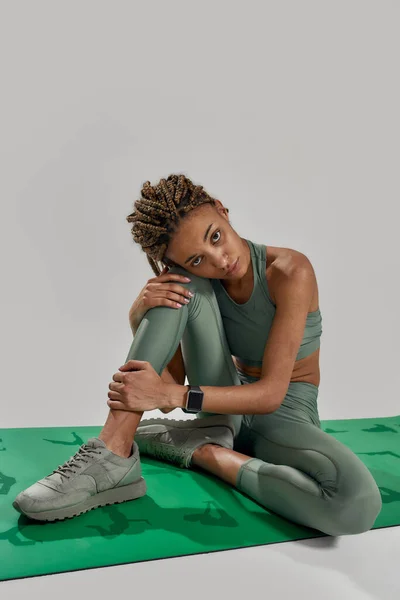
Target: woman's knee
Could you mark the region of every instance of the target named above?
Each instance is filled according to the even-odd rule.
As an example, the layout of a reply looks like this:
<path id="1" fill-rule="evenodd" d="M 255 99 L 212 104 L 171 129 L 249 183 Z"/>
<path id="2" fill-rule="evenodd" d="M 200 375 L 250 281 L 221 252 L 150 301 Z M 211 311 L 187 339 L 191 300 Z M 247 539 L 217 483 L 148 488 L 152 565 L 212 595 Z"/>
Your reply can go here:
<path id="1" fill-rule="evenodd" d="M 342 494 L 338 493 L 334 499 L 331 514 L 334 531 L 333 535 L 349 535 L 362 533 L 371 530 L 382 508 L 382 498 L 378 487 L 375 481 L 369 479 L 364 488 L 362 493 L 355 492 L 348 494 Z"/>
<path id="2" fill-rule="evenodd" d="M 174 266 L 169 269 L 169 272 L 172 273 L 182 275 L 189 278 L 191 280 L 188 282 L 183 281 L 178 283 L 188 289 L 194 292 L 212 292 L 213 290 L 210 280 L 207 278 L 201 277 L 188 271 L 182 267 L 178 266 Z"/>
<path id="3" fill-rule="evenodd" d="M 194 295 L 187 306 L 188 310 L 188 321 L 194 321 L 202 314 L 205 322 L 210 323 L 208 319 L 218 320 L 221 327 L 222 325 L 218 303 L 210 279 L 199 276 L 189 272 L 181 266 L 171 267 L 170 272 L 180 274 L 190 278 L 190 282 L 179 282 L 182 286 L 193 292 Z"/>
<path id="4" fill-rule="evenodd" d="M 194 275 L 181 267 L 173 267 L 170 272 L 184 275 L 190 277 L 190 282 L 182 282 L 183 287 L 191 290 L 194 294 L 189 303 L 178 310 L 186 310 L 187 321 L 182 339 L 182 351 L 187 379 L 191 385 L 227 386 L 234 385 L 240 385 L 240 380 L 233 362 L 222 319 L 217 299 L 210 279 Z"/>
<path id="5" fill-rule="evenodd" d="M 324 486 L 328 503 L 329 518 L 335 531 L 334 535 L 346 535 L 362 533 L 371 529 L 382 507 L 382 499 L 379 488 L 371 472 L 356 454 L 348 447 L 335 441 L 330 440 L 330 456 L 336 470 L 333 486 Z"/>

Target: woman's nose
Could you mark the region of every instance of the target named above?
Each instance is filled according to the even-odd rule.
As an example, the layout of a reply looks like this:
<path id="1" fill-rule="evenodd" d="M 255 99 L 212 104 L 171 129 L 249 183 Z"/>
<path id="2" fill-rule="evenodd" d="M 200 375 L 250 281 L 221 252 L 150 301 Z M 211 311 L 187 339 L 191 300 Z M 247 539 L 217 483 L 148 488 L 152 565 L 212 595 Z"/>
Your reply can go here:
<path id="1" fill-rule="evenodd" d="M 221 259 L 214 262 L 215 267 L 220 270 L 226 271 L 228 267 L 229 263 L 229 261 L 227 257 L 223 258 L 221 258 Z"/>

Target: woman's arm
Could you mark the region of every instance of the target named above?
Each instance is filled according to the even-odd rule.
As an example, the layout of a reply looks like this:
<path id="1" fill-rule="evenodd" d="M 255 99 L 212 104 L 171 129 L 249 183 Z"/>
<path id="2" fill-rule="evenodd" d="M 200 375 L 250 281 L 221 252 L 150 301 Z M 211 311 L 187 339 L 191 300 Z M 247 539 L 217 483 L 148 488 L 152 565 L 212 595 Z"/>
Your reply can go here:
<path id="1" fill-rule="evenodd" d="M 275 291 L 277 306 L 273 322 L 264 351 L 261 376 L 258 381 L 246 385 L 224 386 L 200 386 L 204 394 L 202 411 L 226 414 L 268 414 L 278 409 L 284 398 L 290 383 L 290 378 L 304 331 L 305 324 L 314 288 L 315 276 L 311 264 L 304 254 L 290 264 L 290 271 L 282 271 L 280 282 Z M 171 384 L 166 387 L 171 407 L 185 407 L 188 387 L 183 385 Z"/>
<path id="2" fill-rule="evenodd" d="M 245 385 L 223 386 L 200 386 L 204 394 L 202 410 L 206 412 L 225 414 L 267 414 L 273 412 L 278 409 L 282 401 L 282 391 L 281 386 L 277 389 L 276 384 L 272 381 L 266 378 Z M 186 401 L 189 385 L 167 384 L 165 390 L 170 408 L 181 408 L 186 406 Z"/>

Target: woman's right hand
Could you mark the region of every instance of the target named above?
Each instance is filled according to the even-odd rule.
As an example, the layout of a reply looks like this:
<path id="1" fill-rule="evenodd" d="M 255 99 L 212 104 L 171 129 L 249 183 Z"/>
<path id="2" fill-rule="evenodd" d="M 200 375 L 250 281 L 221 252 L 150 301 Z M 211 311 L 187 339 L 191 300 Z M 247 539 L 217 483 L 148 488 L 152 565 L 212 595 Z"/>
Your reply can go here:
<path id="1" fill-rule="evenodd" d="M 149 279 L 134 302 L 129 312 L 129 318 L 131 326 L 140 322 L 147 311 L 151 308 L 157 306 L 167 306 L 175 308 L 180 308 L 182 304 L 187 304 L 191 298 L 190 291 L 178 283 L 180 282 L 189 282 L 187 278 L 180 274 L 168 272 L 168 266 L 165 266 L 160 275 L 154 277 Z"/>

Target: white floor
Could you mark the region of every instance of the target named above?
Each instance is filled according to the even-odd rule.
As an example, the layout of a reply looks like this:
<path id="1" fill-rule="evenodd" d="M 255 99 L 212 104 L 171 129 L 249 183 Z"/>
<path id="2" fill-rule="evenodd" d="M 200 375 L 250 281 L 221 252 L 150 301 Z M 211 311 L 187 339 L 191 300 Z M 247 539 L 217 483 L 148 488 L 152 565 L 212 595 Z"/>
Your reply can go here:
<path id="1" fill-rule="evenodd" d="M 348 600 L 396 600 L 400 598 L 399 562 L 400 558 L 400 526 L 374 530 L 356 536 L 327 537 L 234 550 L 153 561 L 3 582 L 0 586 L 2 597 L 8 600 L 19 600 L 23 597 L 58 600 L 94 597 L 98 600 L 113 598 L 133 598 L 140 593 L 140 598 L 170 600 L 202 600 L 227 598 L 233 600 L 267 599 Z"/>

